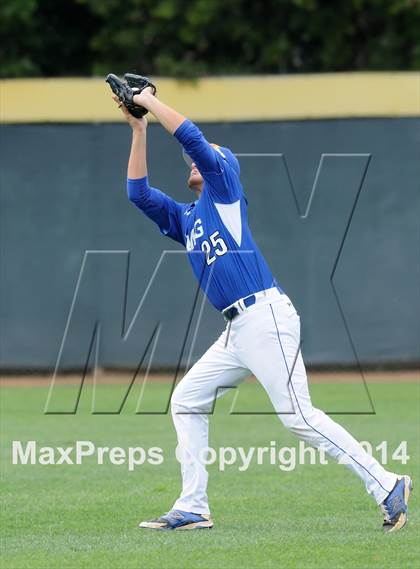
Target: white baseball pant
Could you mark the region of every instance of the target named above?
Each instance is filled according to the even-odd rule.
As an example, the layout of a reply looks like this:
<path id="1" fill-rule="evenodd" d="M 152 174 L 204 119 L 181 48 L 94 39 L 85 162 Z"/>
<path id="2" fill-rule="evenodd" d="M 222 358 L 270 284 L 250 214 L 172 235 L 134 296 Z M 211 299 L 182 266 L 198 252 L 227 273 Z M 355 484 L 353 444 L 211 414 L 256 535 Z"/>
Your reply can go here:
<path id="1" fill-rule="evenodd" d="M 208 474 L 202 460 L 203 454 L 208 446 L 208 414 L 212 412 L 216 399 L 241 382 L 252 373 L 263 386 L 284 426 L 303 440 L 315 447 L 323 447 L 330 456 L 343 462 L 364 481 L 368 493 L 380 504 L 396 484 L 396 475 L 385 470 L 376 459 L 369 455 L 350 434 L 322 411 L 313 407 L 309 395 L 306 372 L 300 350 L 300 319 L 289 298 L 274 288 L 260 293 L 256 303 L 242 312 L 231 321 L 219 338 L 190 370 L 177 386 L 171 400 L 172 415 L 178 438 L 178 451 L 181 462 L 182 482 L 182 492 L 173 509 L 209 515 L 207 488 Z"/>

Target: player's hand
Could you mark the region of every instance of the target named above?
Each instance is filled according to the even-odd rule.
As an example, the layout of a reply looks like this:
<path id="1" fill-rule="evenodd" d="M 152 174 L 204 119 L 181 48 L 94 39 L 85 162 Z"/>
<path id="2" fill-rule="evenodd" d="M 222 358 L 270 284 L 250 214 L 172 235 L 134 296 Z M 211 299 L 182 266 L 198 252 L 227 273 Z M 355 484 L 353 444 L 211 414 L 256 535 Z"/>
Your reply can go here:
<path id="1" fill-rule="evenodd" d="M 141 92 L 133 97 L 133 101 L 136 105 L 141 106 L 147 108 L 147 101 L 148 97 L 153 96 L 155 96 L 155 92 L 151 86 L 147 86 L 149 87 L 144 88 Z"/>
<path id="2" fill-rule="evenodd" d="M 113 99 L 121 110 L 125 118 L 133 130 L 134 131 L 145 132 L 147 127 L 147 120 L 145 116 L 138 118 L 134 117 L 128 110 L 124 104 L 116 96 L 112 96 Z"/>

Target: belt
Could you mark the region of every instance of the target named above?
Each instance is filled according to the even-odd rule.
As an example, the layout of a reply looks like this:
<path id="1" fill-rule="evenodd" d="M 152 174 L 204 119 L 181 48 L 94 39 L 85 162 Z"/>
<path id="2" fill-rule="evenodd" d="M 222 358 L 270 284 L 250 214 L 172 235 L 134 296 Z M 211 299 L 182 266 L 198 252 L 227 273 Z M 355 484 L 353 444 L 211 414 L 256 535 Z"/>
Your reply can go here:
<path id="1" fill-rule="evenodd" d="M 253 305 L 256 303 L 256 298 L 255 294 L 253 294 L 240 300 L 230 307 L 223 310 L 222 313 L 226 320 L 229 321 L 233 320 L 237 316 L 238 316 L 240 312 Z M 245 306 L 240 311 L 240 303 L 241 303 Z"/>
<path id="2" fill-rule="evenodd" d="M 274 287 L 269 289 L 264 290 L 240 299 L 234 303 L 223 310 L 222 309 L 222 314 L 227 321 L 231 321 L 248 308 L 253 305 L 259 300 L 265 298 L 278 298 L 279 295 L 283 295 L 285 293 L 277 287 Z"/>

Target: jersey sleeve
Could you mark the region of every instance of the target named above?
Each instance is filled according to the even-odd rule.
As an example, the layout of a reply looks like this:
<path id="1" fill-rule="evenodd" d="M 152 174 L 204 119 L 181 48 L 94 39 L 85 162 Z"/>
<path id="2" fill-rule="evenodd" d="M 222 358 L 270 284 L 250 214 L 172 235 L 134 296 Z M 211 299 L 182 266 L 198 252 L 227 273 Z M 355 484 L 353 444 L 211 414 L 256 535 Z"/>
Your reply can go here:
<path id="1" fill-rule="evenodd" d="M 178 127 L 174 134 L 176 138 L 182 145 L 185 151 L 197 166 L 206 184 L 208 192 L 215 201 L 222 203 L 232 203 L 241 198 L 243 192 L 239 177 L 227 160 L 222 151 L 214 147 L 207 141 L 199 128 L 193 123 L 187 119 Z"/>
<path id="2" fill-rule="evenodd" d="M 129 199 L 135 205 L 148 217 L 157 224 L 162 234 L 171 238 L 184 245 L 184 241 L 181 223 L 181 216 L 183 212 L 183 206 L 158 189 L 149 186 L 148 176 L 138 179 L 127 179 L 127 191 Z"/>

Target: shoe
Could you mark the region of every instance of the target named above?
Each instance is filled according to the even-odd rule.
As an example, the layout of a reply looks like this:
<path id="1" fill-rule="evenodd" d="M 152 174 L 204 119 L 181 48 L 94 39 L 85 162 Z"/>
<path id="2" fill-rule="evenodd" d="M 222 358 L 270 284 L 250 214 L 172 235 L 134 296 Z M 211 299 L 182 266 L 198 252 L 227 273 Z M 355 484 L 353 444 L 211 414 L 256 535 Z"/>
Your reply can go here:
<path id="1" fill-rule="evenodd" d="M 408 501 L 412 487 L 412 483 L 411 479 L 407 474 L 398 478 L 394 488 L 380 506 L 382 512 L 384 516 L 383 529 L 385 533 L 390 533 L 401 529 L 407 524 L 408 508 Z"/>
<path id="2" fill-rule="evenodd" d="M 191 513 L 179 510 L 171 510 L 170 512 L 154 520 L 141 522 L 139 525 L 140 528 L 144 528 L 158 530 L 185 530 L 210 529 L 214 526 L 209 515 Z"/>

